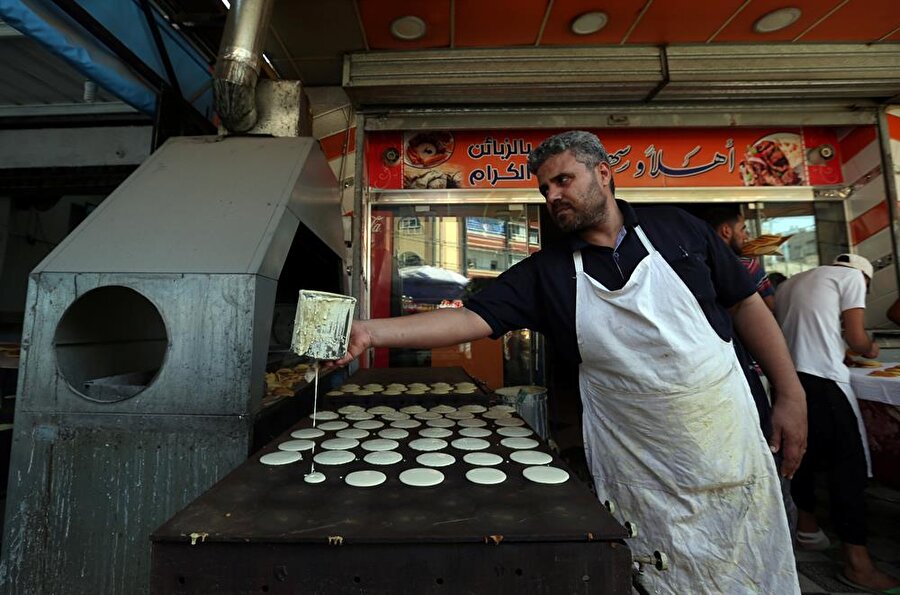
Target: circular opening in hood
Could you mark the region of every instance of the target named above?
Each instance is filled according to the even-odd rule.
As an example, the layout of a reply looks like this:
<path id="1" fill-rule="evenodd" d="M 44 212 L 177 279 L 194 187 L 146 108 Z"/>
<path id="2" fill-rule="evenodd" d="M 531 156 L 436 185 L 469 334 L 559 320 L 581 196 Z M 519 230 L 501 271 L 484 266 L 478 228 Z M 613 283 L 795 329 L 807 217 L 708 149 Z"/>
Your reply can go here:
<path id="1" fill-rule="evenodd" d="M 60 374 L 76 393 L 88 400 L 100 403 L 114 403 L 134 397 L 152 384 L 163 364 L 168 344 L 168 338 L 164 322 L 156 306 L 148 299 L 133 289 L 121 286 L 106 286 L 88 291 L 74 301 L 63 315 L 57 327 L 54 339 L 54 347 Z"/>

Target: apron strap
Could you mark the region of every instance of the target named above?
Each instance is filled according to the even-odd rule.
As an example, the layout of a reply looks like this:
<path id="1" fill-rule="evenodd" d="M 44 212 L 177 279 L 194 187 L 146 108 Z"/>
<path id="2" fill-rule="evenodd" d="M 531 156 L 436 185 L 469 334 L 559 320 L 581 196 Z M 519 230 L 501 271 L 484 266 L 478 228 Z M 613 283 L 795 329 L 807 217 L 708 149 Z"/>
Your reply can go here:
<path id="1" fill-rule="evenodd" d="M 656 252 L 655 248 L 643 231 L 639 224 L 634 228 L 642 244 L 647 251 L 649 255 L 651 255 Z"/>
<path id="2" fill-rule="evenodd" d="M 573 257 L 575 266 L 576 275 L 579 275 L 584 272 L 583 267 L 582 255 L 581 250 L 578 250 L 573 253 Z"/>

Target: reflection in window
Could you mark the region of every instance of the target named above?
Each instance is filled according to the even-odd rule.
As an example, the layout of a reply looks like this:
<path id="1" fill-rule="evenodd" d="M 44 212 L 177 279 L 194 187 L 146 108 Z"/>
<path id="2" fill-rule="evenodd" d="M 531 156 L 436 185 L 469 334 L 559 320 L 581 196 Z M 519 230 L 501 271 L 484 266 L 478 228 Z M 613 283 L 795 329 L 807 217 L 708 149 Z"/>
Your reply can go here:
<path id="1" fill-rule="evenodd" d="M 417 217 L 404 217 L 399 220 L 398 228 L 399 233 L 409 235 L 416 235 L 422 233 L 422 227 L 420 219 Z"/>
<path id="2" fill-rule="evenodd" d="M 540 221 L 538 205 L 430 204 L 426 205 L 379 205 L 371 215 L 391 222 L 378 232 L 373 229 L 371 308 L 380 315 L 396 312 L 407 314 L 449 307 L 461 307 L 467 297 L 477 292 L 507 269 L 540 249 Z M 522 341 L 505 340 L 506 347 L 501 354 L 500 343 L 488 342 L 496 349 L 497 365 L 503 369 L 499 379 L 525 384 L 539 381 L 534 363 L 543 356 L 537 350 L 539 338 L 534 332 L 523 331 L 513 337 Z M 435 356 L 435 350 L 391 349 L 389 354 L 375 355 L 375 365 L 408 366 L 446 365 L 448 349 Z M 525 361 L 527 370 L 513 371 L 513 360 L 521 367 Z M 487 361 L 488 355 L 483 350 L 476 358 Z"/>

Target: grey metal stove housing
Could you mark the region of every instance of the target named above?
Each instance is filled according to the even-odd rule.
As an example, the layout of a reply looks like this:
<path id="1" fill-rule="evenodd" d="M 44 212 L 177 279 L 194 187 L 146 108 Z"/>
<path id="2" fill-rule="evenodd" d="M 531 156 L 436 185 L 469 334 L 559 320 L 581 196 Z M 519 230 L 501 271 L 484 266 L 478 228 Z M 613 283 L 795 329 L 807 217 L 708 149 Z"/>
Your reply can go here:
<path id="1" fill-rule="evenodd" d="M 298 229 L 311 241 L 310 252 L 327 250 L 342 260 L 344 253 L 338 185 L 315 138 L 183 137 L 169 140 L 33 271 L 29 282 L 0 579 L 8 592 L 55 593 L 67 592 L 138 593 L 148 590 L 150 532 L 248 457 L 254 418 L 260 407 L 277 281 Z"/>

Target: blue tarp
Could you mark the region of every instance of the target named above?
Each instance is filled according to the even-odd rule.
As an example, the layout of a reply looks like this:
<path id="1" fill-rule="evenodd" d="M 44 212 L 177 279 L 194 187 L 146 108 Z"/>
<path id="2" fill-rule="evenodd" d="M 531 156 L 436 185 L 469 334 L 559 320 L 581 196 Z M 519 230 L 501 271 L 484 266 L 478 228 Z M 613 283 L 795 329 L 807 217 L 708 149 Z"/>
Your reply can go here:
<path id="1" fill-rule="evenodd" d="M 154 115 L 156 108 L 156 91 L 123 64 L 109 49 L 49 0 L 0 0 L 0 17 L 14 28 L 37 41 L 109 92 L 145 114 Z M 80 0 L 80 5 L 164 80 L 168 80 L 163 63 L 138 0 Z M 167 21 L 154 11 L 164 44 L 167 50 L 184 97 L 202 114 L 210 120 L 213 116 L 213 102 L 210 67 L 199 53 Z"/>

